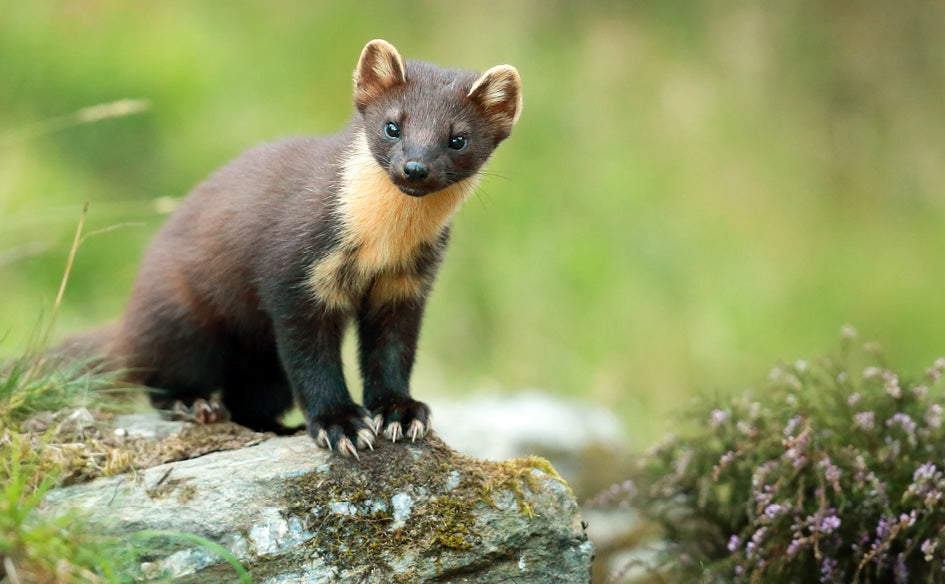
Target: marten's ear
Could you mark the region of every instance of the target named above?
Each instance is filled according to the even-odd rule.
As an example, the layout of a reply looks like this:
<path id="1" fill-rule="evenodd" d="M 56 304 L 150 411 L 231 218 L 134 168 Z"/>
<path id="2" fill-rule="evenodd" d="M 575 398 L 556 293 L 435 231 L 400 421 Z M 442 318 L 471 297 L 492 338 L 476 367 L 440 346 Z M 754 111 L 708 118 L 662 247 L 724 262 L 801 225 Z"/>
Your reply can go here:
<path id="1" fill-rule="evenodd" d="M 500 139 L 507 137 L 522 112 L 522 100 L 521 79 L 516 69 L 509 65 L 499 65 L 488 70 L 477 79 L 467 95 L 491 121 L 500 129 L 501 135 Z"/>
<path id="2" fill-rule="evenodd" d="M 406 70 L 404 61 L 395 48 L 384 40 L 376 39 L 371 41 L 364 47 L 354 74 L 354 101 L 359 111 L 363 112 L 369 103 L 381 95 L 390 88 L 399 84 L 406 83 Z"/>

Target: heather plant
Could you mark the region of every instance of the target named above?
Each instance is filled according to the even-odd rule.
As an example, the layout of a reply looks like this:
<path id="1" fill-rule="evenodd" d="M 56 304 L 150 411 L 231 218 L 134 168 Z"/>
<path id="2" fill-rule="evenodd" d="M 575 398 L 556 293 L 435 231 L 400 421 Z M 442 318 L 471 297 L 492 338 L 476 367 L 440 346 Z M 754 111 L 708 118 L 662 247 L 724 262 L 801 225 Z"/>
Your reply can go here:
<path id="1" fill-rule="evenodd" d="M 599 496 L 592 505 L 632 505 L 661 526 L 664 540 L 656 549 L 653 571 L 674 581 L 719 582 L 790 582 L 873 583 L 945 582 L 945 426 L 942 419 L 945 406 L 945 359 L 939 359 L 921 375 L 909 379 L 889 369 L 875 346 L 856 347 L 854 330 L 846 328 L 840 354 L 810 362 L 800 361 L 775 367 L 763 391 L 750 392 L 732 399 L 705 401 L 686 418 L 684 431 L 667 438 L 642 460 L 637 477 Z"/>

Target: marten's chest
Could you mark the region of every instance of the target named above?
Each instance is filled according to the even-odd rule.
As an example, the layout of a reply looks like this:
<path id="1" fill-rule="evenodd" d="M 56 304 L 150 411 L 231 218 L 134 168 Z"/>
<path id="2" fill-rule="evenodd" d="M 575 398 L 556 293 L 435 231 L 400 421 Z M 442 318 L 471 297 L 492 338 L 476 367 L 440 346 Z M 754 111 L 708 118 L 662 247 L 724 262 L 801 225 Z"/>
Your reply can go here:
<path id="1" fill-rule="evenodd" d="M 333 309 L 349 309 L 357 306 L 365 299 L 374 304 L 415 297 L 423 292 L 425 278 L 431 277 L 417 265 L 418 255 L 437 242 L 448 225 L 454 212 L 472 187 L 466 180 L 441 191 L 419 198 L 406 195 L 397 188 L 370 154 L 365 143 L 363 149 L 357 148 L 345 163 L 339 200 L 331 220 L 339 222 L 340 243 L 310 267 L 308 284 L 316 299 Z"/>

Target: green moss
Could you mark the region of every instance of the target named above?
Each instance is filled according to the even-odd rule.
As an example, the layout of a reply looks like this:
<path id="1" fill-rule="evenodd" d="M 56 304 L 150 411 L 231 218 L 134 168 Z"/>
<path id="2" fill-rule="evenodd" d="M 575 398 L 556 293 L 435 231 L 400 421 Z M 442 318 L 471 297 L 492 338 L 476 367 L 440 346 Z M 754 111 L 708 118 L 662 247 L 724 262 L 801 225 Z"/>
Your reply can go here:
<path id="1" fill-rule="evenodd" d="M 497 495 L 511 492 L 522 515 L 533 516 L 534 511 L 528 502 L 526 489 L 537 492 L 540 487 L 535 469 L 556 480 L 562 480 L 546 460 L 536 457 L 504 462 L 479 461 L 457 454 L 436 437 L 430 437 L 422 444 L 381 444 L 375 452 L 362 455 L 360 463 L 335 458 L 330 464 L 293 481 L 285 491 L 291 513 L 307 521 L 309 530 L 318 534 L 311 542 L 325 561 L 340 570 L 366 565 L 384 572 L 401 571 L 388 564 L 391 558 L 402 558 L 411 565 L 411 554 L 438 557 L 470 549 L 482 539 L 475 525 L 475 508 L 487 505 L 495 506 Z M 414 503 L 408 514 L 394 508 L 395 495 L 401 500 L 405 495 Z"/>
<path id="2" fill-rule="evenodd" d="M 546 459 L 536 456 L 527 457 L 500 462 L 480 462 L 481 466 L 488 470 L 482 481 L 480 493 L 482 502 L 491 502 L 495 493 L 506 491 L 512 492 L 520 510 L 524 515 L 533 516 L 534 512 L 525 495 L 524 486 L 535 492 L 538 487 L 538 481 L 532 471 L 536 470 L 558 481 L 570 491 L 570 488 Z"/>

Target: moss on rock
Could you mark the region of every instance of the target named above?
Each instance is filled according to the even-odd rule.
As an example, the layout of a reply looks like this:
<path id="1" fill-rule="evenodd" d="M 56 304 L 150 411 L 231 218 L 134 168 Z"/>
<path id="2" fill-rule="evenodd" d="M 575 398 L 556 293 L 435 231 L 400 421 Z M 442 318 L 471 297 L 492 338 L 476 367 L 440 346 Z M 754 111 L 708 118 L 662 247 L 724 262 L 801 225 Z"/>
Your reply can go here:
<path id="1" fill-rule="evenodd" d="M 290 512 L 303 519 L 311 532 L 319 535 L 309 542 L 332 565 L 342 570 L 368 565 L 406 577 L 403 566 L 391 566 L 391 561 L 401 560 L 409 566 L 419 556 L 442 558 L 446 555 L 467 550 L 482 541 L 474 512 L 480 506 L 498 506 L 498 495 L 511 493 L 520 514 L 533 517 L 534 511 L 526 496 L 526 489 L 536 492 L 540 489 L 538 476 L 545 475 L 564 484 L 547 460 L 535 457 L 499 462 L 475 460 L 453 451 L 434 435 L 422 445 L 381 443 L 376 451 L 363 454 L 359 462 L 338 458 L 290 482 L 286 488 Z M 396 504 L 408 500 L 413 503 L 406 512 Z"/>

